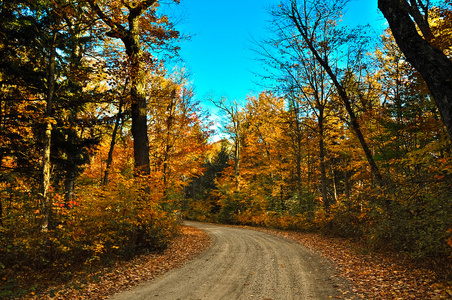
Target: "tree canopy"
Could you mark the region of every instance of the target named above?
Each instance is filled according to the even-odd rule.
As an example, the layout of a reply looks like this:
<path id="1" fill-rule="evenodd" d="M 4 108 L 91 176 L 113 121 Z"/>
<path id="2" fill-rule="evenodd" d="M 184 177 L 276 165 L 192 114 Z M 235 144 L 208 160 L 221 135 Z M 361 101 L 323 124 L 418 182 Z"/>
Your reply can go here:
<path id="1" fill-rule="evenodd" d="M 250 225 L 323 233 L 359 240 L 370 250 L 384 249 L 402 253 L 415 260 L 427 260 L 443 267 L 443 277 L 450 281 L 450 256 L 452 252 L 452 129 L 450 104 L 452 97 L 452 1 L 377 1 L 390 27 L 374 42 L 364 28 L 348 28 L 340 22 L 349 0 L 283 0 L 269 11 L 269 37 L 256 43 L 256 57 L 269 71 L 263 77 L 270 85 L 242 100 L 198 96 L 188 69 L 175 67 L 182 36 L 174 20 L 163 12 L 158 1 L 39 0 L 35 1 L 3 1 L 0 5 L 0 271 L 0 297 L 30 296 L 36 287 L 26 279 L 38 274 L 60 274 L 62 282 L 79 270 L 100 268 L 145 252 L 163 250 L 178 233 L 180 218 L 224 223 Z M 215 107 L 221 124 L 212 123 L 207 107 Z"/>

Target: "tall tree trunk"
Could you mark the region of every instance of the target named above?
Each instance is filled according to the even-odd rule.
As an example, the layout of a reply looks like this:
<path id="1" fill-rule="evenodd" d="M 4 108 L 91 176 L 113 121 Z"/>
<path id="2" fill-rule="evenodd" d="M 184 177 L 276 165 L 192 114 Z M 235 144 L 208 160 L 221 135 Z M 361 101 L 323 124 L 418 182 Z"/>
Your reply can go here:
<path id="1" fill-rule="evenodd" d="M 77 89 L 77 92 L 71 97 L 80 97 L 80 93 L 82 90 L 82 84 L 77 77 L 80 72 L 80 68 L 82 65 L 82 46 L 79 39 L 81 39 L 83 34 L 79 24 L 78 23 L 74 24 L 74 20 L 67 16 L 66 21 L 68 25 L 68 30 L 75 39 L 71 46 L 71 53 L 69 69 L 73 78 L 69 78 Z M 64 194 L 65 198 L 65 207 L 70 208 L 74 197 L 75 183 L 78 174 L 76 158 L 78 151 L 71 151 L 70 149 L 66 149 L 67 159 L 67 164 L 65 170 L 64 184 L 65 188 Z M 77 135 L 76 128 L 70 128 L 67 134 L 68 136 L 67 141 L 68 145 L 74 146 L 76 148 L 78 147 L 77 142 Z M 70 119 L 76 119 L 77 117 L 78 110 L 74 109 L 70 111 Z"/>
<path id="2" fill-rule="evenodd" d="M 349 116 L 351 126 L 356 136 L 357 137 L 364 152 L 367 160 L 371 168 L 372 175 L 374 176 L 377 182 L 377 185 L 381 187 L 384 186 L 384 181 L 380 171 L 376 164 L 371 151 L 362 133 L 361 128 L 355 113 L 352 107 L 351 101 L 346 91 L 342 85 L 338 80 L 336 74 L 335 75 L 326 61 L 319 57 L 320 62 L 327 72 L 336 88 L 344 106 Z"/>
<path id="3" fill-rule="evenodd" d="M 51 121 L 53 101 L 55 90 L 55 76 L 56 54 L 55 44 L 57 35 L 55 32 L 53 36 L 53 41 L 49 49 L 50 54 L 48 62 L 48 70 L 46 108 L 46 122 L 44 132 L 42 162 L 42 168 L 40 189 L 41 201 L 41 211 L 43 218 L 41 224 L 41 230 L 45 232 L 49 229 L 51 210 L 51 205 L 47 194 L 50 185 L 51 169 L 50 157 L 51 149 L 52 119 Z"/>
<path id="4" fill-rule="evenodd" d="M 146 86 L 146 72 L 143 59 L 143 52 L 140 41 L 139 23 L 141 15 L 157 1 L 155 0 L 147 0 L 136 3 L 133 7 L 129 7 L 128 22 L 128 30 L 121 24 L 105 14 L 94 0 L 88 0 L 89 4 L 97 14 L 112 30 L 107 33 L 110 37 L 121 39 L 126 49 L 126 53 L 129 59 L 130 64 L 131 92 L 131 106 L 132 126 L 131 130 L 134 142 L 134 158 L 135 162 L 134 169 L 135 176 L 146 175 L 150 174 L 149 144 L 147 122 L 147 106 L 145 84 Z"/>
<path id="5" fill-rule="evenodd" d="M 320 160 L 321 182 L 321 191 L 325 210 L 328 211 L 331 205 L 327 192 L 327 181 L 326 172 L 325 157 L 324 134 L 324 123 L 323 112 L 319 112 L 318 122 L 319 124 L 319 156 Z"/>
<path id="6" fill-rule="evenodd" d="M 435 101 L 447 130 L 450 139 L 452 140 L 452 61 L 439 49 L 430 43 L 431 37 L 429 33 L 424 33 L 424 38 L 420 35 L 413 20 L 410 15 L 409 4 L 404 0 L 378 0 L 378 7 L 387 20 L 391 29 L 393 35 L 400 49 L 404 54 L 409 63 L 419 72 L 425 81 Z M 422 31 L 425 32 L 425 24 L 417 24 Z"/>
<path id="7" fill-rule="evenodd" d="M 336 78 L 330 69 L 331 76 L 334 76 L 333 81 L 339 92 L 339 94 L 348 113 L 350 120 L 351 125 L 354 132 L 357 137 L 364 152 L 367 160 L 371 168 L 372 175 L 375 177 L 378 186 L 383 187 L 384 183 L 383 177 L 377 165 L 376 164 L 371 151 L 362 133 L 361 128 L 355 113 L 352 107 L 351 102 L 347 94 Z"/>
<path id="8" fill-rule="evenodd" d="M 135 175 L 146 175 L 150 174 L 149 144 L 147 122 L 147 104 L 145 90 L 145 82 L 146 84 L 143 62 L 141 61 L 142 51 L 139 45 L 139 37 L 138 32 L 133 36 L 138 41 L 131 45 L 126 45 L 126 48 L 130 49 L 129 56 L 132 65 L 131 92 L 132 103 L 131 107 L 132 125 L 131 131 L 134 141 Z M 123 43 L 128 43 L 127 40 Z"/>
<path id="9" fill-rule="evenodd" d="M 295 107 L 296 103 L 294 106 L 294 117 L 296 133 L 295 132 L 296 144 L 296 185 L 298 195 L 300 196 L 301 194 L 302 181 L 301 176 L 301 167 L 302 157 L 301 153 L 302 143 L 302 132 L 299 119 L 299 106 Z"/>
<path id="10" fill-rule="evenodd" d="M 48 190 L 50 185 L 51 169 L 50 162 L 51 146 L 51 142 L 52 124 L 48 120 L 44 130 L 44 141 L 43 146 L 41 180 L 40 188 L 41 204 L 40 202 L 42 216 L 43 216 L 41 227 L 42 231 L 46 231 L 49 229 L 50 217 L 50 211 L 51 207 L 49 198 L 48 197 Z"/>

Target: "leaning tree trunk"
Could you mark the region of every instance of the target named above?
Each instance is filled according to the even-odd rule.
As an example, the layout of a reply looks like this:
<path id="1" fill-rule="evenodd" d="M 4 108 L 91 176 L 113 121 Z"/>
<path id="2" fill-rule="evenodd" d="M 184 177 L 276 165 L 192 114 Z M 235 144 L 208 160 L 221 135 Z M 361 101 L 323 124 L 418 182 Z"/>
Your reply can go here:
<path id="1" fill-rule="evenodd" d="M 446 126 L 450 138 L 452 141 L 452 63 L 444 53 L 433 45 L 428 41 L 429 37 L 423 38 L 419 33 L 410 15 L 404 0 L 378 0 L 378 6 L 388 22 L 394 37 L 400 49 L 404 54 L 409 63 L 419 72 L 425 81 L 435 101 L 443 121 Z"/>
<path id="2" fill-rule="evenodd" d="M 347 112 L 350 120 L 350 124 L 356 136 L 357 137 L 364 152 L 367 160 L 371 168 L 372 175 L 375 176 L 376 181 L 378 186 L 383 187 L 384 185 L 383 177 L 374 159 L 371 151 L 362 133 L 361 128 L 356 115 L 352 107 L 352 104 L 348 95 L 344 88 L 337 78 L 337 77 L 331 69 L 327 62 L 320 57 L 316 51 L 315 53 L 317 58 L 322 66 L 328 74 L 330 78 L 335 86 Z"/>
<path id="3" fill-rule="evenodd" d="M 384 186 L 383 176 L 382 176 L 378 167 L 374 159 L 371 151 L 362 133 L 360 125 L 352 106 L 351 100 L 344 87 L 339 81 L 337 76 L 333 71 L 327 59 L 325 59 L 321 56 L 309 34 L 308 33 L 306 25 L 296 6 L 296 2 L 292 2 L 291 9 L 289 17 L 296 27 L 298 32 L 302 37 L 306 43 L 307 46 L 317 60 L 328 75 L 336 88 L 339 96 L 340 97 L 349 116 L 350 120 L 350 124 L 361 145 L 371 169 L 372 175 L 375 176 L 377 183 L 380 187 Z"/>

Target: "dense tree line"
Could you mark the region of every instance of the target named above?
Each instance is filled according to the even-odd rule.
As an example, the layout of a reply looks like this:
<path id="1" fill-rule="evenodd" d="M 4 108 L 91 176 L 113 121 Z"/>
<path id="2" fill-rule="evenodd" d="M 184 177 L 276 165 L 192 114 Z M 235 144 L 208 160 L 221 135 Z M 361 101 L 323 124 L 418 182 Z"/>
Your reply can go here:
<path id="1" fill-rule="evenodd" d="M 196 100 L 184 69 L 168 71 L 167 62 L 177 55 L 180 35 L 169 18 L 161 13 L 158 1 L 37 0 L 33 1 L 2 1 L 0 8 L 0 278 L 6 278 L 0 289 L 0 297 L 23 295 L 34 290 L 25 280 L 40 272 L 54 272 L 67 281 L 77 269 L 109 264 L 119 258 L 129 258 L 138 253 L 164 249 L 178 229 L 177 214 L 193 219 L 321 232 L 359 239 L 373 249 L 386 248 L 407 253 L 412 257 L 444 262 L 450 256 L 452 244 L 452 177 L 450 103 L 452 19 L 452 1 L 377 1 L 390 27 L 376 43 L 362 28 L 349 29 L 339 22 L 348 0 L 284 0 L 271 10 L 271 36 L 257 45 L 256 54 L 270 72 L 263 77 L 270 83 L 265 91 L 248 97 L 244 105 L 222 98 L 211 101 L 222 114 L 224 140 L 208 143 L 212 133 L 208 117 Z"/>
<path id="2" fill-rule="evenodd" d="M 392 24 L 403 20 L 390 20 L 389 25 L 398 33 L 393 36 L 389 28 L 377 43 L 365 34 L 365 28 L 350 29 L 340 24 L 340 19 L 348 1 L 311 0 L 301 1 L 291 0 L 282 2 L 271 11 L 272 37 L 259 43 L 256 50 L 261 60 L 271 71 L 266 77 L 272 85 L 269 90 L 256 96 L 249 96 L 244 107 L 237 108 L 225 99 L 217 104 L 229 121 L 223 128 L 231 143 L 229 166 L 216 176 L 216 185 L 201 197 L 195 195 L 191 215 L 226 222 L 304 230 L 319 230 L 365 241 L 369 247 L 394 249 L 418 258 L 446 259 L 450 256 L 452 243 L 451 174 L 451 140 L 448 134 L 447 108 L 437 102 L 447 101 L 451 94 L 446 92 L 444 97 L 434 91 L 436 86 L 430 80 L 450 80 L 446 72 L 440 76 L 428 75 L 408 57 L 426 55 L 420 50 L 416 53 L 403 53 L 414 41 L 400 36 L 409 33 Z M 420 1 L 408 1 L 403 9 L 418 26 L 417 35 L 424 39 L 433 53 L 440 54 L 450 63 L 451 43 L 450 2 L 430 7 L 420 6 Z M 383 11 L 406 1 L 378 1 Z M 421 21 L 416 18 L 417 14 L 423 15 Z"/>
<path id="3" fill-rule="evenodd" d="M 5 279 L 0 290 L 0 298 L 27 292 L 25 279 L 42 270 L 53 270 L 60 273 L 62 280 L 81 266 L 89 267 L 98 264 L 104 264 L 116 257 L 130 257 L 140 252 L 163 249 L 177 231 L 175 211 L 181 208 L 182 192 L 189 179 L 202 171 L 202 161 L 210 132 L 206 114 L 194 100 L 184 70 L 170 72 L 165 69 L 166 62 L 177 54 L 179 35 L 166 15 L 159 13 L 157 1 L 111 1 L 103 4 L 97 1 L 3 1 L 0 6 L 0 272 Z"/>

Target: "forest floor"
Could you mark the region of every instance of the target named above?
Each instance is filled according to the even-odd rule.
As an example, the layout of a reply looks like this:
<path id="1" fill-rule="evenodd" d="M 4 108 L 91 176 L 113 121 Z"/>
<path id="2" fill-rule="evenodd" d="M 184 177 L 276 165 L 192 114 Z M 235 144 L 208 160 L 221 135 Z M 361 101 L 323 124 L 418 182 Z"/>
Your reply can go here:
<path id="1" fill-rule="evenodd" d="M 114 294 L 141 283 L 149 281 L 169 271 L 182 265 L 195 257 L 201 253 L 211 245 L 211 238 L 207 233 L 198 229 L 182 225 L 179 236 L 172 240 L 167 249 L 160 253 L 140 255 L 131 260 L 118 262 L 111 267 L 103 268 L 91 273 L 82 272 L 79 274 L 74 274 L 74 278 L 70 282 L 63 284 L 51 286 L 44 291 L 37 293 L 32 292 L 20 299 L 87 299 L 92 300 L 105 299 Z"/>
<path id="2" fill-rule="evenodd" d="M 381 300 L 386 299 L 452 299 L 452 284 L 443 281 L 431 270 L 419 266 L 390 252 L 370 252 L 360 244 L 349 240 L 324 236 L 315 234 L 244 227 L 251 229 L 265 232 L 293 240 L 329 259 L 336 264 L 338 275 L 348 279 L 353 292 L 363 299 Z M 74 278 L 72 282 L 64 285 L 51 287 L 47 291 L 36 294 L 30 294 L 22 299 L 105 299 L 114 294 L 157 277 L 170 270 L 178 267 L 197 256 L 211 246 L 211 239 L 207 233 L 197 229 L 183 226 L 180 234 L 163 253 L 158 254 L 142 255 L 130 261 L 118 263 L 111 267 L 102 269 L 93 274 L 85 274 Z M 343 299 L 348 298 L 345 293 Z"/>

